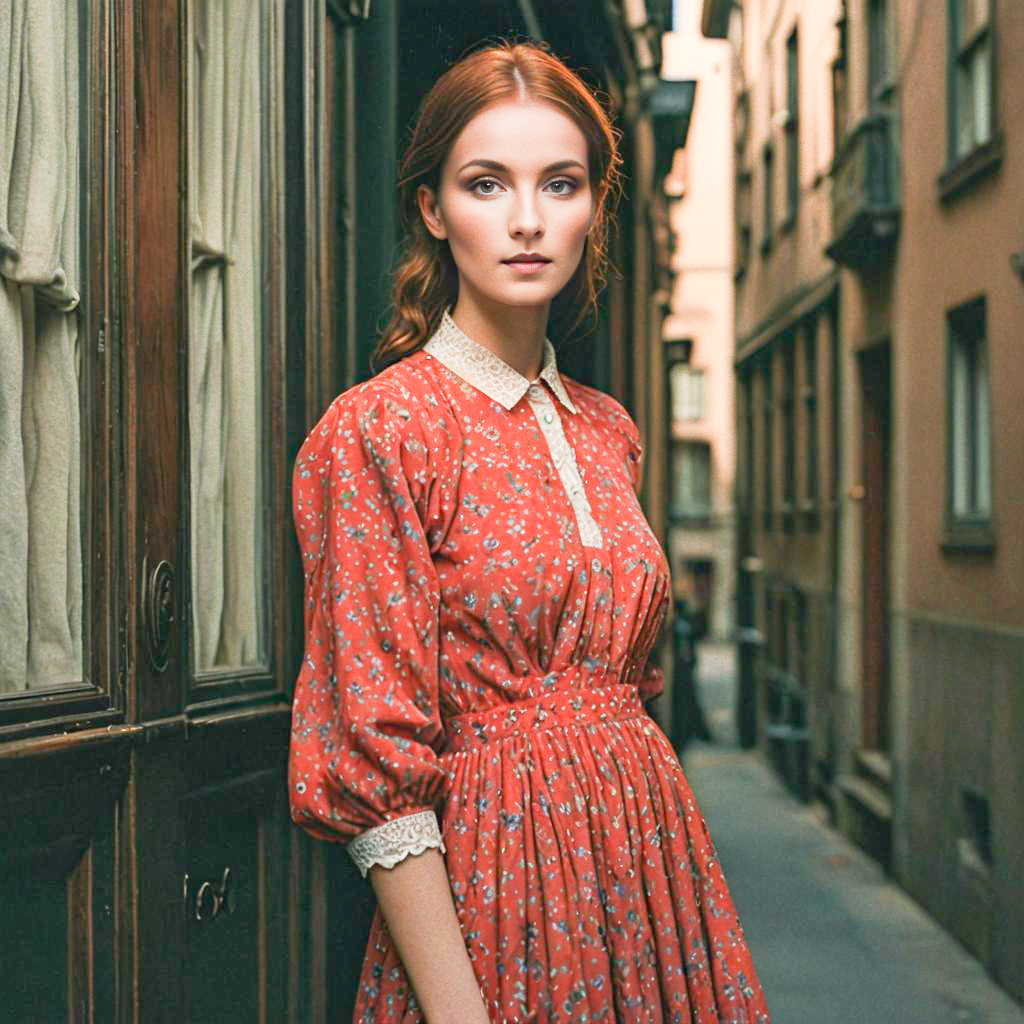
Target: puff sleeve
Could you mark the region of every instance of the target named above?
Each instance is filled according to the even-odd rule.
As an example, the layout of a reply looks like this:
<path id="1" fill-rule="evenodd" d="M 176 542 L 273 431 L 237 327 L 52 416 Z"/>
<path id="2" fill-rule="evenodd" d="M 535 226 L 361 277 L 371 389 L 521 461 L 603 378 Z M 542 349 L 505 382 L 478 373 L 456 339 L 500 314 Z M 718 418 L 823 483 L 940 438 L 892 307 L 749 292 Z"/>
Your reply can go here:
<path id="1" fill-rule="evenodd" d="M 304 572 L 304 656 L 295 687 L 288 769 L 291 820 L 314 837 L 344 843 L 364 878 L 373 863 L 392 867 L 405 857 L 435 847 L 444 850 L 435 809 L 445 776 L 437 754 L 443 735 L 439 709 L 438 620 L 440 588 L 425 527 L 436 482 L 423 410 L 398 388 L 372 380 L 339 395 L 300 448 L 293 469 L 293 512 Z"/>

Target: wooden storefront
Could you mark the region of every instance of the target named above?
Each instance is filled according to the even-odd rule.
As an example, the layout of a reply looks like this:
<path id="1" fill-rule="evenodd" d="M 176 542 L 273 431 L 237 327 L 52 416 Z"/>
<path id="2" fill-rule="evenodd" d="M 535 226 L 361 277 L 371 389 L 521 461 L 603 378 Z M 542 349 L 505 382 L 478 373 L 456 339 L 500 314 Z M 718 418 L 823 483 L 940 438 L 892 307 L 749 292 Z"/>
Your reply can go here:
<path id="1" fill-rule="evenodd" d="M 537 31 L 621 105 L 636 82 L 635 49 L 660 23 L 624 24 L 598 4 L 583 19 L 557 5 L 501 2 L 478 6 L 470 28 L 459 4 L 260 0 L 15 0 L 0 13 L 0 39 L 10 71 L 1 117 L 0 224 L 0 446 L 0 858 L 4 915 L 0 1016 L 6 1021 L 320 1021 L 348 1019 L 372 909 L 370 892 L 340 848 L 309 840 L 289 821 L 285 780 L 292 684 L 302 653 L 302 578 L 292 533 L 289 476 L 298 445 L 332 397 L 367 375 L 373 339 L 385 315 L 397 234 L 393 184 L 399 155 L 419 97 L 446 64 L 484 36 Z M 631 379 L 631 247 L 646 221 L 642 206 L 619 212 L 636 230 L 621 231 L 600 337 L 564 358 L 567 371 L 634 404 Z"/>

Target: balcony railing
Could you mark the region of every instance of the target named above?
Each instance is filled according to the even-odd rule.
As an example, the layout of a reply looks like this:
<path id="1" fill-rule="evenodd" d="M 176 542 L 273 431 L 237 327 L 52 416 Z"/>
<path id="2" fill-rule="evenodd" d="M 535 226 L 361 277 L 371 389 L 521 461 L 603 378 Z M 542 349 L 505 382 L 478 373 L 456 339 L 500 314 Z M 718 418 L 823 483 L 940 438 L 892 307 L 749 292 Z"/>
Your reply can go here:
<path id="1" fill-rule="evenodd" d="M 826 248 L 828 255 L 838 263 L 857 268 L 863 267 L 892 250 L 898 236 L 900 213 L 898 155 L 892 118 L 886 113 L 875 113 L 861 121 L 843 141 L 832 166 L 832 239 Z"/>

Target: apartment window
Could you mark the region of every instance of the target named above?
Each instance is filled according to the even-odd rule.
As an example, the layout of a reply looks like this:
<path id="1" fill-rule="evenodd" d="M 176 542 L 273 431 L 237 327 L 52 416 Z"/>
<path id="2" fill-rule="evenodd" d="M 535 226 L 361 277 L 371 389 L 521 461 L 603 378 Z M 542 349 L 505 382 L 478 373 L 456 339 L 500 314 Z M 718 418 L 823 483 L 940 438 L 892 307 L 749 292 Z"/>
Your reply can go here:
<path id="1" fill-rule="evenodd" d="M 769 353 L 764 360 L 762 370 L 762 411 L 763 423 L 762 432 L 763 436 L 762 465 L 762 511 L 764 530 L 771 530 L 773 521 L 774 481 L 774 457 L 773 384 L 772 361 Z"/>
<path id="2" fill-rule="evenodd" d="M 800 180 L 799 171 L 799 55 L 798 30 L 794 29 L 787 41 L 787 116 L 785 124 L 786 178 L 787 207 L 784 226 L 790 226 L 795 220 L 798 212 Z"/>
<path id="3" fill-rule="evenodd" d="M 703 370 L 697 369 L 683 363 L 676 363 L 670 369 L 670 376 L 673 420 L 684 422 L 693 422 L 703 419 L 705 404 L 705 374 Z"/>
<path id="4" fill-rule="evenodd" d="M 892 67 L 888 0 L 869 0 L 868 13 L 868 58 L 869 100 L 873 106 L 885 101 L 889 90 Z"/>
<path id="5" fill-rule="evenodd" d="M 712 465 L 710 444 L 702 441 L 684 441 L 673 445 L 673 515 L 676 519 L 705 521 L 711 517 L 711 499 Z"/>
<path id="6" fill-rule="evenodd" d="M 817 357 L 818 325 L 817 320 L 812 320 L 805 327 L 803 333 L 803 387 L 802 391 L 804 418 L 805 458 L 804 498 L 803 509 L 806 525 L 815 526 L 819 500 L 819 479 L 818 468 L 819 448 L 817 394 Z"/>
<path id="7" fill-rule="evenodd" d="M 835 294 L 824 310 L 825 335 L 824 345 L 827 349 L 827 384 L 826 401 L 828 429 L 828 451 L 827 455 L 828 479 L 828 500 L 831 507 L 836 508 L 840 499 L 840 472 L 842 444 L 840 418 L 838 412 L 840 405 L 840 393 L 842 357 L 840 339 L 838 298 Z"/>
<path id="8" fill-rule="evenodd" d="M 763 231 L 761 247 L 762 253 L 766 254 L 770 251 L 773 241 L 774 215 L 774 153 L 772 144 L 770 142 L 765 145 L 763 152 Z"/>
<path id="9" fill-rule="evenodd" d="M 736 265 L 735 276 L 737 280 L 744 275 L 749 264 L 752 234 L 751 223 L 752 219 L 751 200 L 751 175 L 749 169 L 741 167 L 737 174 L 735 206 L 736 246 Z"/>
<path id="10" fill-rule="evenodd" d="M 751 172 L 748 164 L 747 148 L 749 136 L 750 114 L 750 95 L 745 89 L 736 99 L 734 134 L 735 138 L 736 168 L 737 166 L 734 209 L 736 234 L 735 279 L 740 279 L 745 273 L 749 262 L 752 232 Z"/>
<path id="11" fill-rule="evenodd" d="M 742 402 L 741 406 L 742 428 L 742 470 L 740 480 L 742 490 L 741 497 L 743 510 L 751 527 L 755 508 L 755 432 L 754 375 L 748 368 L 741 371 L 741 386 Z"/>
<path id="12" fill-rule="evenodd" d="M 737 156 L 743 156 L 749 137 L 750 105 L 750 98 L 748 90 L 744 90 L 737 96 L 735 112 L 735 141 Z"/>
<path id="13" fill-rule="evenodd" d="M 796 496 L 796 405 L 795 386 L 796 378 L 795 343 L 793 335 L 789 334 L 785 338 L 782 349 L 783 375 L 782 411 L 783 421 L 783 490 L 782 501 L 783 527 L 787 530 L 792 530 Z"/>
<path id="14" fill-rule="evenodd" d="M 981 298 L 949 312 L 948 376 L 947 543 L 955 547 L 990 547 L 993 541 L 991 530 L 992 508 L 990 379 L 988 356 L 985 299 Z"/>
<path id="15" fill-rule="evenodd" d="M 950 112 L 950 152 L 951 162 L 961 159 L 991 140 L 993 135 L 993 92 L 991 0 L 950 0 L 950 51 L 949 86 Z"/>

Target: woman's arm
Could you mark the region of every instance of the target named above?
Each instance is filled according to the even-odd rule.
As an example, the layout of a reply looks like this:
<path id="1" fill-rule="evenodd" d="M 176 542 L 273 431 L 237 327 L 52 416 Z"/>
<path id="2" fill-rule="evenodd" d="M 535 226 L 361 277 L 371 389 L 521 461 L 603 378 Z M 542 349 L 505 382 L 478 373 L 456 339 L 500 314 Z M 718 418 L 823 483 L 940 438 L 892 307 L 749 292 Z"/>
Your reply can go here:
<path id="1" fill-rule="evenodd" d="M 382 914 L 428 1024 L 490 1024 L 480 988 L 473 970 L 457 918 L 449 881 L 441 852 L 435 848 L 405 858 L 391 869 L 378 865 L 370 869 L 368 875 L 377 897 Z"/>

